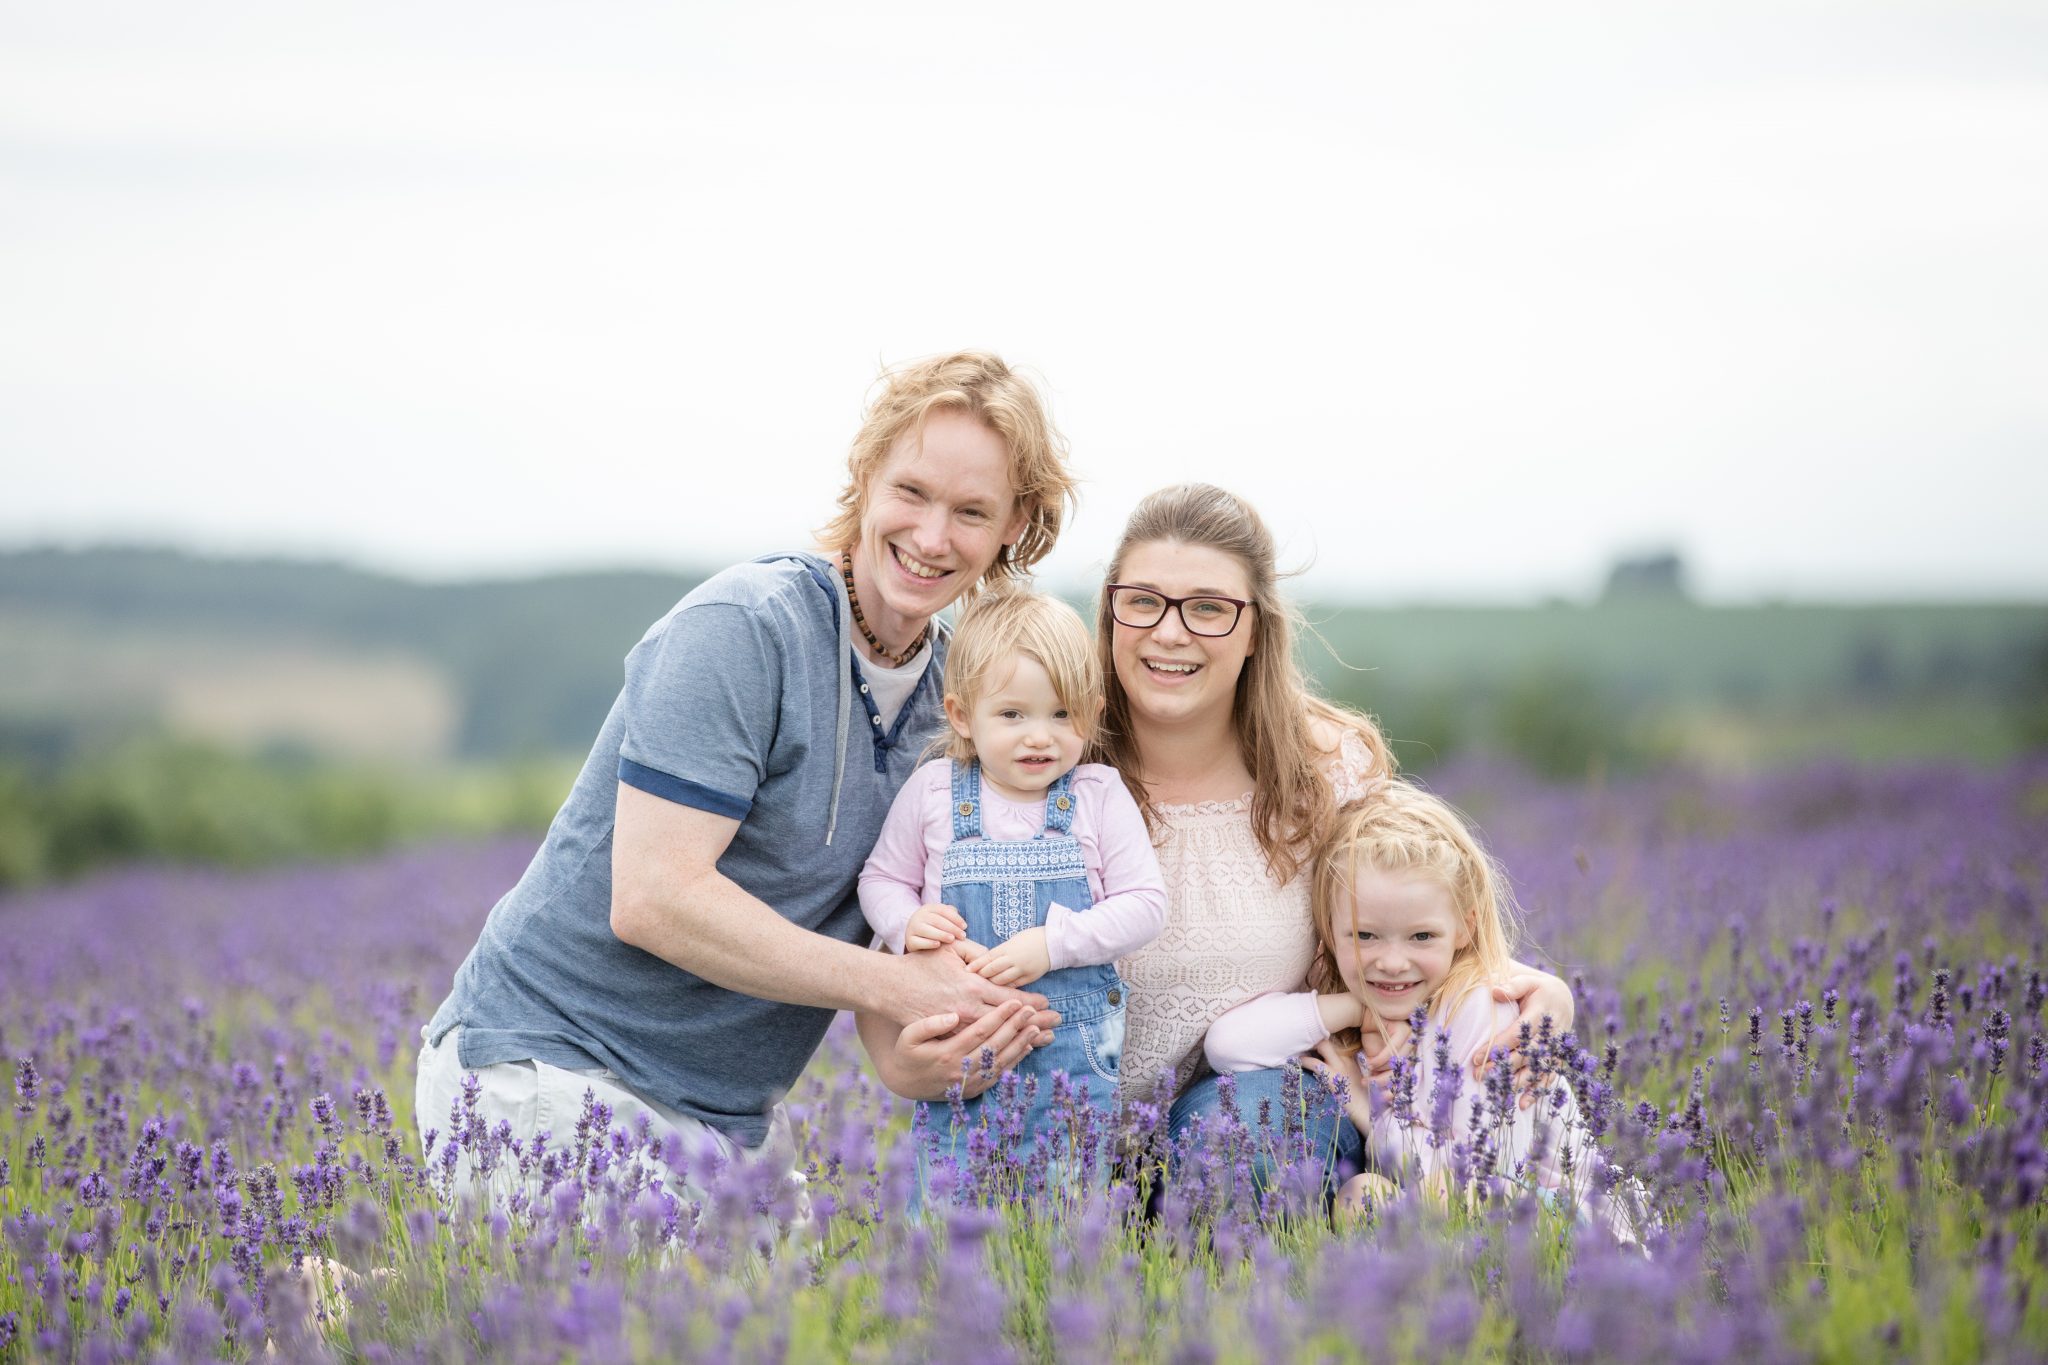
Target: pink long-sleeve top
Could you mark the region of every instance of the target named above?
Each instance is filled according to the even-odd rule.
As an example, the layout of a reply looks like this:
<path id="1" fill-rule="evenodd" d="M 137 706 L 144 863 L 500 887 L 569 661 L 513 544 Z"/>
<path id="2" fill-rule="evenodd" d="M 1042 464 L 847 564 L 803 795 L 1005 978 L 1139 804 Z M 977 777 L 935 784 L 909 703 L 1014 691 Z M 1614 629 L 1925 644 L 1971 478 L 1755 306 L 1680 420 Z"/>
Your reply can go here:
<path id="1" fill-rule="evenodd" d="M 1519 1011 L 1513 1003 L 1494 1001 L 1488 991 L 1476 988 L 1447 1007 L 1440 1002 L 1431 1009 L 1430 1028 L 1421 1045 L 1411 1115 L 1405 1120 L 1390 1107 L 1376 1111 L 1370 1131 L 1364 1134 L 1372 1161 L 1383 1173 L 1427 1177 L 1451 1169 L 1452 1144 L 1469 1136 L 1472 1111 L 1486 1105 L 1484 1085 L 1470 1075 L 1469 1063 L 1483 1056 L 1496 1033 L 1514 1022 Z M 1562 1191 L 1569 1183 L 1572 1197 L 1584 1205 L 1590 1194 L 1596 1157 L 1569 1088 L 1562 1081 L 1528 1110 L 1512 1105 L 1509 1119 L 1484 1124 L 1495 1145 L 1497 1171 L 1530 1180 L 1539 1190 Z M 1210 1064 L 1219 1074 L 1279 1066 L 1329 1037 L 1313 992 L 1259 995 L 1223 1015 L 1212 1024 L 1203 1045 Z M 1440 1147 L 1430 1144 L 1432 1097 L 1437 1076 L 1436 1045 L 1438 1032 L 1448 1032 L 1450 1061 L 1461 1081 L 1449 1128 L 1450 1142 Z M 1564 1169 L 1563 1153 L 1568 1145 L 1574 1153 L 1570 1176 Z M 1541 1125 L 1542 1159 L 1533 1160 Z"/>
<path id="2" fill-rule="evenodd" d="M 1093 905 L 1073 908 L 1055 903 L 1047 913 L 1046 940 L 1051 970 L 1108 963 L 1149 943 L 1163 928 L 1166 910 L 1165 884 L 1142 815 L 1117 772 L 1104 764 L 1082 764 L 1073 769 L 1074 818 L 1070 829 L 1081 846 Z M 953 838 L 950 763 L 943 759 L 921 766 L 899 792 L 858 883 L 863 914 L 876 935 L 894 951 L 901 953 L 908 921 L 921 905 L 939 902 L 944 853 Z M 1044 797 L 1018 804 L 996 793 L 983 780 L 980 811 L 984 836 L 1002 841 L 1036 838 L 1044 829 Z"/>

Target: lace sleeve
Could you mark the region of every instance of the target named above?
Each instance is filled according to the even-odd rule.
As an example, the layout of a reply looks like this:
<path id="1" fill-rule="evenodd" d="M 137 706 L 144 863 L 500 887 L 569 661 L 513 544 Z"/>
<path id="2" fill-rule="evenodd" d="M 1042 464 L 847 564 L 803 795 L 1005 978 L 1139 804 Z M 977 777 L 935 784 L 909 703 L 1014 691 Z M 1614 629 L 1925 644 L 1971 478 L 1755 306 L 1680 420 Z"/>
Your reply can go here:
<path id="1" fill-rule="evenodd" d="M 1334 797 L 1339 807 L 1358 802 L 1378 790 L 1387 780 L 1362 737 L 1347 728 L 1342 734 L 1337 754 L 1327 761 L 1326 772 L 1332 783 Z"/>

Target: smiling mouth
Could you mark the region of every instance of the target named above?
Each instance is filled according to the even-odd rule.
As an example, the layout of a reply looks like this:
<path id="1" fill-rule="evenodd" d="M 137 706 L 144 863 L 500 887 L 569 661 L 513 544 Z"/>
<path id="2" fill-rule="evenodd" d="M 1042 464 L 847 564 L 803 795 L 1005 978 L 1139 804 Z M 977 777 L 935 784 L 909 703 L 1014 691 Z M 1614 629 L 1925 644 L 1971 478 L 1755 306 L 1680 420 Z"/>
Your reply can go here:
<path id="1" fill-rule="evenodd" d="M 946 576 L 952 571 L 939 568 L 917 559 L 892 544 L 889 548 L 896 564 L 912 577 L 927 582 L 936 580 Z"/>
<path id="2" fill-rule="evenodd" d="M 1200 670 L 1201 664 L 1188 661 L 1170 661 L 1146 659 L 1142 661 L 1146 670 L 1163 677 L 1189 677 Z"/>
<path id="3" fill-rule="evenodd" d="M 1415 981 L 1395 983 L 1385 982 L 1367 982 L 1372 988 L 1388 994 L 1404 994 L 1423 983 Z"/>

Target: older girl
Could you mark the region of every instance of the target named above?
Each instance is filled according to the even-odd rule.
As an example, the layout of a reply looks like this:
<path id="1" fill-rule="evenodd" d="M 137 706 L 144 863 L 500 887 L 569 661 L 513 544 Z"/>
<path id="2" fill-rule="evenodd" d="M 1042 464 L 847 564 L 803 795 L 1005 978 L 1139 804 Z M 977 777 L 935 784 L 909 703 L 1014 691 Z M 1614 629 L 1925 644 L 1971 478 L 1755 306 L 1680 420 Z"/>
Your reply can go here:
<path id="1" fill-rule="evenodd" d="M 1504 878 L 1456 811 L 1438 797 L 1396 780 L 1342 815 L 1312 874 L 1312 912 L 1319 943 L 1308 992 L 1262 995 L 1228 1012 L 1210 1027 L 1205 1043 L 1206 1058 L 1219 1074 L 1280 1065 L 1286 1058 L 1314 1051 L 1305 1064 L 1346 1078 L 1350 1116 L 1378 1178 L 1430 1187 L 1494 1177 L 1573 1205 L 1585 1203 L 1594 1159 L 1570 1091 L 1559 1081 L 1547 1086 L 1533 1108 L 1525 1108 L 1505 1091 L 1469 1083 L 1461 1067 L 1483 1057 L 1497 1029 L 1514 1024 L 1514 1008 L 1493 999 L 1486 987 L 1507 969 L 1514 942 L 1514 917 Z M 1392 1085 L 1392 1103 L 1375 1104 L 1356 1060 L 1362 1049 L 1384 1055 L 1387 1042 L 1404 1043 L 1416 1066 Z M 1341 1191 L 1345 1204 L 1357 1204 L 1377 1177 L 1360 1174 Z M 1411 1020 L 1427 1018 L 1427 1038 L 1409 1039 Z"/>

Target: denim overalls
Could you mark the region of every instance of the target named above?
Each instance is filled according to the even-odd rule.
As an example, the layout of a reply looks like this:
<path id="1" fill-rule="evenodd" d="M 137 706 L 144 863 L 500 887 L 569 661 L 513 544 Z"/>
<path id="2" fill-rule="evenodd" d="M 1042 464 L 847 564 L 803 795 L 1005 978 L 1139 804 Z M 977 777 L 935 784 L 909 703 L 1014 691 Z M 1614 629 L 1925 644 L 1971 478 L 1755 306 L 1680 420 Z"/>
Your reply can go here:
<path id="1" fill-rule="evenodd" d="M 953 840 L 943 856 L 941 899 L 962 915 L 970 939 L 991 947 L 1025 930 L 1044 925 L 1053 902 L 1082 913 L 1092 905 L 1081 845 L 1071 832 L 1075 803 L 1070 770 L 1047 790 L 1043 832 L 1030 840 L 1005 841 L 982 838 L 980 764 L 952 762 Z M 1110 964 L 1055 969 L 1024 988 L 1047 996 L 1049 1007 L 1063 1016 L 1052 1044 L 1032 1050 L 1013 1068 L 1020 1082 L 1036 1081 L 1036 1092 L 1018 1128 L 1014 1115 L 997 1115 L 996 1104 L 1002 1083 L 965 1102 L 965 1126 L 957 1132 L 948 1107 L 934 1103 L 928 1116 L 938 1151 L 965 1154 L 967 1136 L 987 1119 L 1022 1137 L 1016 1152 L 1028 1156 L 1033 1141 L 1048 1130 L 1055 1071 L 1065 1071 L 1077 1094 L 1085 1081 L 1089 1106 L 1106 1114 L 1115 1108 L 1124 1030 L 1124 985 Z"/>

